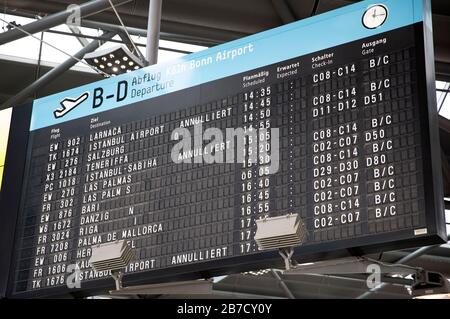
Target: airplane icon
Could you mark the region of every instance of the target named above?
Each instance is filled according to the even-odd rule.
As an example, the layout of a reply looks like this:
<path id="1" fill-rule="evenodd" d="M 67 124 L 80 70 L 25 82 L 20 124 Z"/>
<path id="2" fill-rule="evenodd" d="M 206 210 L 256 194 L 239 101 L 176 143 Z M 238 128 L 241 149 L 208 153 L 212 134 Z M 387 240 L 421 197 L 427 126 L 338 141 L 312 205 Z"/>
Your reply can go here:
<path id="1" fill-rule="evenodd" d="M 53 112 L 56 119 L 62 117 L 79 105 L 86 100 L 89 96 L 89 92 L 85 92 L 77 98 L 76 99 L 70 98 L 64 98 L 60 103 L 62 107 L 59 108 Z"/>

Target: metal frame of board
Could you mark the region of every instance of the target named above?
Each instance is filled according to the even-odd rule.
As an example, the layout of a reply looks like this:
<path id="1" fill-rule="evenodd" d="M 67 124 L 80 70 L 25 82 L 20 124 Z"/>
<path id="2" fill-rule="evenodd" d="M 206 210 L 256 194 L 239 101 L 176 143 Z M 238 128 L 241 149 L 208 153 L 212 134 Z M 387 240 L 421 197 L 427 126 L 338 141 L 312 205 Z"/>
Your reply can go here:
<path id="1" fill-rule="evenodd" d="M 398 241 L 380 244 L 373 240 L 369 241 L 363 246 L 358 246 L 351 249 L 342 249 L 343 244 L 328 243 L 315 246 L 313 250 L 305 247 L 298 249 L 296 255 L 303 262 L 320 259 L 327 259 L 352 255 L 360 255 L 382 250 L 389 250 L 414 246 L 442 243 L 445 237 L 445 225 L 443 213 L 443 203 L 438 125 L 436 110 L 430 106 L 435 105 L 435 98 L 432 35 L 430 28 L 428 1 L 424 1 L 424 10 L 426 18 L 423 23 L 419 23 L 415 25 L 418 43 L 425 43 L 424 51 L 418 50 L 418 65 L 423 67 L 418 71 L 421 78 L 426 79 L 428 87 L 419 92 L 420 103 L 430 107 L 420 109 L 424 112 L 421 117 L 423 126 L 431 129 L 422 135 L 424 145 L 430 144 L 430 151 L 425 159 L 426 181 L 427 211 L 436 213 L 427 215 L 427 225 L 436 225 L 437 229 L 431 229 L 432 236 Z M 3 258 L 0 262 L 0 296 L 16 297 L 11 294 L 14 276 L 11 270 L 15 268 L 14 239 L 23 185 L 23 178 L 26 167 L 25 160 L 30 149 L 28 145 L 29 126 L 31 115 L 31 104 L 14 108 L 6 162 L 3 189 L 0 205 L 7 212 L 0 215 L 0 251 L 12 259 Z M 206 278 L 221 274 L 245 271 L 257 268 L 278 265 L 282 262 L 276 251 L 254 255 L 215 261 L 211 261 L 205 264 L 192 264 L 173 269 L 152 270 L 151 275 L 158 278 L 151 280 L 147 274 L 129 274 L 124 279 L 125 285 L 133 284 L 197 278 Z M 94 294 L 113 287 L 113 280 L 101 280 L 83 283 L 83 290 L 73 293 L 64 288 L 49 288 L 49 294 L 54 296 L 68 293 L 77 296 L 88 294 Z M 45 296 L 42 292 L 21 293 L 21 297 Z"/>

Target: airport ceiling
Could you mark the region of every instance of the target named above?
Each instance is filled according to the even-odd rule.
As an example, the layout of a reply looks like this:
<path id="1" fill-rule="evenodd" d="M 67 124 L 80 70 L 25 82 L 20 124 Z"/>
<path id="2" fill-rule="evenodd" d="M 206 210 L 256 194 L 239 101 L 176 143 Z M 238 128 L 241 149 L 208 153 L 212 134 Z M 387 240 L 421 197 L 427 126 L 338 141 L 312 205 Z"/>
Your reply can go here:
<path id="1" fill-rule="evenodd" d="M 190 42 L 208 45 L 221 43 L 275 27 L 356 2 L 355 0 L 231 0 L 163 0 L 161 31 L 165 37 L 173 37 Z M 450 0 L 432 0 L 433 19 L 436 51 L 436 61 L 450 64 L 450 39 L 448 35 L 450 28 Z M 70 4 L 87 2 L 82 0 L 3 0 L 5 10 L 15 10 L 42 16 L 64 10 Z M 146 29 L 149 0 L 134 0 L 118 7 L 118 11 L 127 26 Z M 89 20 L 113 24 L 117 24 L 117 19 L 112 10 L 107 10 L 89 17 Z"/>
<path id="2" fill-rule="evenodd" d="M 164 0 L 162 9 L 161 38 L 202 45 L 211 46 L 279 26 L 283 24 L 302 19 L 353 3 L 358 1 L 337 0 L 191 0 Z M 441 79 L 450 78 L 450 38 L 448 34 L 450 30 L 450 0 L 432 0 L 436 65 L 437 77 Z M 0 10 L 6 13 L 29 16 L 44 16 L 65 10 L 68 5 L 75 3 L 82 4 L 87 0 L 1 0 Z M 118 12 L 126 26 L 145 30 L 147 26 L 148 4 L 150 0 L 132 0 L 117 7 Z M 32 81 L 35 68 L 31 65 L 9 61 L 3 61 L 0 56 L 0 62 L 2 69 L 15 67 L 17 76 Z M 86 20 L 115 25 L 119 24 L 113 10 L 110 9 L 82 18 Z M 20 91 L 20 87 L 14 87 L 13 81 L 6 83 L 0 83 L 0 93 L 7 96 L 12 95 Z M 38 97 L 66 89 L 75 85 L 66 86 L 64 81 L 60 81 L 57 85 L 40 91 Z M 85 82 L 90 82 L 100 77 L 96 75 L 88 75 Z M 79 79 L 75 79 L 76 86 L 82 84 Z M 23 88 L 26 83 L 19 81 Z"/>

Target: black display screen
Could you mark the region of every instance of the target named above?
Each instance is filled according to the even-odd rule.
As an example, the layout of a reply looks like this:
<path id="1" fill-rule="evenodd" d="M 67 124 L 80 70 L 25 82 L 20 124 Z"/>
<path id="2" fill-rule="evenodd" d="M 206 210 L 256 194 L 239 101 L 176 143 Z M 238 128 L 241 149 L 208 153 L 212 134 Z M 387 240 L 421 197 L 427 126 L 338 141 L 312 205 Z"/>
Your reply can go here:
<path id="1" fill-rule="evenodd" d="M 27 151 L 10 275 L 10 295 L 25 296 L 71 293 L 66 284 L 75 264 L 79 269 L 81 287 L 72 291 L 101 289 L 114 283 L 107 273 L 96 273 L 89 264 L 93 245 L 125 239 L 133 250 L 134 258 L 125 271 L 124 284 L 173 280 L 177 278 L 205 278 L 218 274 L 268 267 L 281 260 L 276 251 L 260 251 L 254 239 L 257 219 L 294 213 L 299 215 L 307 230 L 306 242 L 296 248 L 294 257 L 305 261 L 405 247 L 442 241 L 442 230 L 439 225 L 442 211 L 439 201 L 442 191 L 433 179 L 436 168 L 434 129 L 430 117 L 435 111 L 429 102 L 423 22 L 420 22 L 184 89 L 121 107 L 30 131 L 28 135 Z M 242 128 L 249 135 L 243 148 L 236 151 L 245 153 L 245 162 L 207 163 L 205 157 L 222 156 L 229 150 L 236 150 L 237 141 L 228 135 L 227 128 Z M 188 150 L 184 149 L 174 156 L 176 129 L 185 128 L 194 136 L 200 124 L 203 140 Z M 260 153 L 264 149 L 268 154 L 279 153 L 279 161 L 276 170 L 269 169 L 273 163 Z M 209 139 L 205 136 L 210 128 L 221 129 L 222 138 Z M 140 94 L 129 83 L 125 94 Z M 108 92 L 94 91 L 94 96 L 105 98 Z M 249 159 L 252 152 L 257 152 L 256 162 Z M 187 162 L 177 164 L 173 158 Z"/>

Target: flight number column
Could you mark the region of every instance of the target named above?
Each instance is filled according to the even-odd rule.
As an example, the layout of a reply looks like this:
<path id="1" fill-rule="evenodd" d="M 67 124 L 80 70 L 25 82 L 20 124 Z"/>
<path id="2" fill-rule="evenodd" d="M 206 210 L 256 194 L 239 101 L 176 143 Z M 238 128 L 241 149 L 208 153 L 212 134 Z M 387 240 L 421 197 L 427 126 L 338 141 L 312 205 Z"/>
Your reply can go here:
<path id="1" fill-rule="evenodd" d="M 74 234 L 72 229 L 73 225 L 74 209 L 76 205 L 76 198 L 79 193 L 80 169 L 82 151 L 80 145 L 82 141 L 81 137 L 77 136 L 64 141 L 56 142 L 51 142 L 48 149 L 48 163 L 46 169 L 46 174 L 42 199 L 42 213 L 40 217 L 38 241 L 37 243 L 35 263 L 34 265 L 32 287 L 33 289 L 61 285 L 65 284 L 65 275 L 70 258 L 71 243 Z"/>

